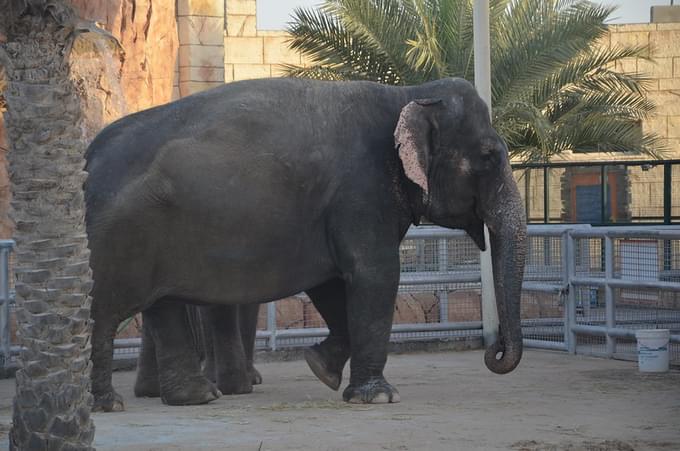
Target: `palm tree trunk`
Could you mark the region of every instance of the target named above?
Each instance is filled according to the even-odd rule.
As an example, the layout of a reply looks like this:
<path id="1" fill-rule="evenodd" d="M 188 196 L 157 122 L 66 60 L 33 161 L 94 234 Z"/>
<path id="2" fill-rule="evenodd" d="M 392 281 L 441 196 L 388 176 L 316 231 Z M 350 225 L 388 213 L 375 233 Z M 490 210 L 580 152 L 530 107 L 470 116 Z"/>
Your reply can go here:
<path id="1" fill-rule="evenodd" d="M 94 427 L 90 414 L 92 398 L 90 392 L 90 301 L 91 275 L 84 221 L 84 203 L 82 185 L 85 179 L 83 154 L 94 127 L 99 128 L 106 111 L 92 94 L 92 87 L 107 89 L 100 76 L 104 64 L 89 65 L 76 62 L 75 53 L 94 53 L 94 46 L 76 37 L 83 24 L 75 25 L 71 9 L 53 1 L 48 8 L 36 6 L 39 2 L 33 0 L 23 16 L 16 15 L 4 24 L 7 42 L 0 45 L 0 62 L 6 66 L 8 83 L 5 95 L 7 104 L 6 123 L 11 150 L 8 154 L 13 195 L 11 213 L 16 225 L 16 279 L 18 334 L 22 348 L 19 369 L 16 374 L 16 392 L 9 449 L 28 450 L 53 449 L 92 449 Z"/>

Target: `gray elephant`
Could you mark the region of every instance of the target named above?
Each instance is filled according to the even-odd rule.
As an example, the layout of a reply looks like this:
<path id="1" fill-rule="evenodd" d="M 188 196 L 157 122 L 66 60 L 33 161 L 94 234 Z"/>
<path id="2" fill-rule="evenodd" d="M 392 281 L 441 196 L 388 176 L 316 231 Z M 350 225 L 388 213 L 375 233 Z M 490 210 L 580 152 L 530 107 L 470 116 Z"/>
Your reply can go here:
<path id="1" fill-rule="evenodd" d="M 85 188 L 93 278 L 92 388 L 96 410 L 122 409 L 122 400 L 111 384 L 112 341 L 118 321 L 142 310 L 156 345 L 157 363 L 167 377 L 160 380 L 160 392 L 168 404 L 205 403 L 217 397 L 215 386 L 202 375 L 184 315 L 184 302 L 202 305 L 230 305 L 269 301 L 306 291 L 329 326 L 329 338 L 307 352 L 307 360 L 315 374 L 332 387 L 339 385 L 342 369 L 351 356 L 350 380 L 342 395 L 347 402 L 398 402 L 399 393 L 383 376 L 400 272 L 399 245 L 409 226 L 424 217 L 441 226 L 465 229 L 481 249 L 484 245 L 483 224 L 489 225 L 500 327 L 498 341 L 487 349 L 484 363 L 496 374 L 514 370 L 522 355 L 519 305 L 525 253 L 526 226 L 523 205 L 510 168 L 506 145 L 491 126 L 487 108 L 471 84 L 461 79 L 446 79 L 410 87 L 393 87 L 370 82 L 327 82 L 293 79 L 265 79 L 229 84 L 126 117 L 102 130 L 86 153 L 88 177 Z M 208 325 L 216 336 L 234 334 L 230 323 L 216 314 Z"/>
<path id="2" fill-rule="evenodd" d="M 203 374 L 207 379 L 216 384 L 221 394 L 240 394 L 252 392 L 253 385 L 262 384 L 262 377 L 253 364 L 253 360 L 259 304 L 236 306 L 201 306 L 187 305 L 188 324 L 193 338 L 192 342 L 201 364 Z M 139 357 L 134 392 L 137 397 L 161 397 L 160 381 L 172 376 L 158 373 L 172 368 L 159 368 L 156 359 L 156 347 L 151 329 L 146 322 L 143 322 L 141 351 Z M 217 342 L 213 336 L 213 329 L 205 325 L 210 321 L 208 317 L 216 314 L 225 320 L 224 327 L 229 327 L 229 337 L 221 337 L 224 341 Z"/>

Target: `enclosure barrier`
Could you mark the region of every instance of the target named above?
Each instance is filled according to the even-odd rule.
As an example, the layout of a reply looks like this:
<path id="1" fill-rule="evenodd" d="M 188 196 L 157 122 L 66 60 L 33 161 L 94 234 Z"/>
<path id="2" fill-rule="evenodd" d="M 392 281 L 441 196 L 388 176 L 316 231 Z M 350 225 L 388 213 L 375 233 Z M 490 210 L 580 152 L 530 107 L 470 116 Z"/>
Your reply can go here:
<path id="1" fill-rule="evenodd" d="M 524 342 L 527 347 L 567 351 L 574 353 L 629 359 L 636 359 L 635 334 L 636 329 L 665 328 L 671 330 L 670 363 L 680 365 L 680 227 L 593 227 L 586 225 L 530 225 L 528 231 L 528 249 L 523 286 L 521 310 Z M 429 226 L 410 229 L 400 248 L 402 270 L 391 342 L 446 341 L 461 339 L 482 339 L 479 250 L 464 232 Z M 262 310 L 256 344 L 258 349 L 276 350 L 307 346 L 324 338 L 328 331 L 309 300 L 303 294 L 266 305 Z M 5 366 L 9 361 L 5 356 L 17 354 L 19 348 L 10 344 L 9 301 L 12 297 L 9 288 L 9 257 L 13 242 L 0 243 L 0 295 L 2 299 L 0 314 L 1 350 Z M 116 339 L 114 357 L 120 361 L 137 358 L 141 341 L 134 337 Z"/>

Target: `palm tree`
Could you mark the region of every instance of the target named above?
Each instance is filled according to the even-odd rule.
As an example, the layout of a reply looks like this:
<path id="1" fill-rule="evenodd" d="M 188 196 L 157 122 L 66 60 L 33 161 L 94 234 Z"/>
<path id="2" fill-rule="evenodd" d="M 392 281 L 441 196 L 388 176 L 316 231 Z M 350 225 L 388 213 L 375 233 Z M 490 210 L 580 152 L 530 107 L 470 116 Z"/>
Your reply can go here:
<path id="1" fill-rule="evenodd" d="M 87 143 L 106 111 L 95 90 L 107 88 L 107 78 L 98 54 L 114 54 L 112 48 L 102 44 L 106 40 L 84 31 L 99 31 L 94 25 L 79 21 L 65 1 L 51 0 L 0 0 L 0 31 L 7 41 L 0 44 L 0 63 L 6 71 L 6 123 L 11 150 L 8 154 L 13 192 L 12 214 L 16 227 L 15 237 L 17 248 L 15 269 L 16 279 L 18 333 L 21 345 L 20 368 L 17 372 L 10 449 L 24 450 L 53 449 L 92 449 L 94 426 L 90 416 L 92 397 L 89 392 L 90 356 L 89 336 L 91 327 L 89 291 L 91 284 L 87 238 L 85 233 L 82 185 L 85 178 L 83 154 Z"/>
<path id="2" fill-rule="evenodd" d="M 662 155 L 659 136 L 641 133 L 641 122 L 655 107 L 645 96 L 646 78 L 638 74 L 615 71 L 616 63 L 626 58 L 648 58 L 649 49 L 642 46 L 623 46 L 610 48 L 598 43 L 607 33 L 606 21 L 615 9 L 583 0 L 490 0 L 493 121 L 506 140 L 513 155 L 525 161 L 549 161 L 550 157 L 566 150 L 577 152 L 605 151 L 642 153 L 655 157 Z M 297 9 L 288 30 L 292 36 L 290 46 L 300 51 L 313 62 L 309 67 L 287 66 L 288 75 L 332 80 L 355 79 L 370 80 L 391 84 L 413 84 L 449 76 L 473 79 L 472 0 L 328 0 L 318 9 Z"/>

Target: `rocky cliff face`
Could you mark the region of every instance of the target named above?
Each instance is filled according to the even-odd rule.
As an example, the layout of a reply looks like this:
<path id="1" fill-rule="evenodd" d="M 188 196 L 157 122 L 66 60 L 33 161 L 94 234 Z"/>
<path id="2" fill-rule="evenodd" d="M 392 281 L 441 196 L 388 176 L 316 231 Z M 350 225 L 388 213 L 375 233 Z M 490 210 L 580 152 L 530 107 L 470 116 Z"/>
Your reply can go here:
<path id="1" fill-rule="evenodd" d="M 122 86 L 129 113 L 171 101 L 178 46 L 178 40 L 175 10 L 175 0 L 71 0 L 71 4 L 78 10 L 84 19 L 95 21 L 103 28 L 109 31 L 120 41 L 125 53 L 122 63 Z"/>
<path id="2" fill-rule="evenodd" d="M 120 61 L 109 62 L 113 70 L 121 70 L 121 86 L 114 89 L 122 89 L 125 105 L 105 109 L 106 120 L 113 121 L 120 115 L 120 111 L 130 113 L 168 102 L 172 99 L 173 85 L 178 48 L 178 39 L 175 12 L 175 0 L 71 0 L 72 5 L 83 19 L 97 22 L 99 26 L 110 32 L 118 39 L 124 50 Z M 8 147 L 2 117 L 0 113 L 0 239 L 11 238 L 13 227 L 7 215 L 9 203 L 9 185 L 5 155 Z M 102 78 L 99 103 L 105 106 L 110 100 L 112 87 Z"/>

